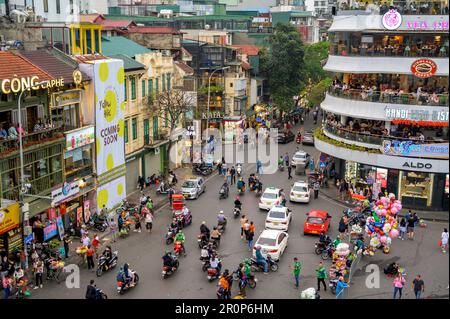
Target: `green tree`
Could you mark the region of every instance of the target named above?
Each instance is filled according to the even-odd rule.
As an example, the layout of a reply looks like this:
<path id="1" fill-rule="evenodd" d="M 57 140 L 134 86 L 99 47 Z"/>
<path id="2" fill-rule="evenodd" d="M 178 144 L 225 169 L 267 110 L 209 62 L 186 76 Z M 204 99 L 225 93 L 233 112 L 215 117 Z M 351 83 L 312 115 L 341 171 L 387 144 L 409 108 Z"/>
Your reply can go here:
<path id="1" fill-rule="evenodd" d="M 304 71 L 304 75 L 306 79 L 310 79 L 312 83 L 317 83 L 324 79 L 324 78 L 328 76 L 328 72 L 324 70 L 322 65 L 324 60 L 328 59 L 330 42 L 319 42 L 306 46 L 305 51 L 305 55 L 304 60 L 306 61 Z"/>
<path id="2" fill-rule="evenodd" d="M 269 48 L 261 53 L 261 71 L 268 80 L 268 83 L 275 106 L 282 112 L 288 112 L 292 110 L 295 105 L 293 97 L 297 95 L 304 84 L 302 73 L 304 66 L 304 46 L 299 33 L 292 25 L 286 24 L 278 24 L 269 40 Z"/>
<path id="3" fill-rule="evenodd" d="M 332 78 L 325 78 L 311 88 L 306 97 L 306 98 L 308 102 L 308 106 L 311 107 L 319 106 L 324 99 L 325 97 L 325 93 L 332 82 Z"/>

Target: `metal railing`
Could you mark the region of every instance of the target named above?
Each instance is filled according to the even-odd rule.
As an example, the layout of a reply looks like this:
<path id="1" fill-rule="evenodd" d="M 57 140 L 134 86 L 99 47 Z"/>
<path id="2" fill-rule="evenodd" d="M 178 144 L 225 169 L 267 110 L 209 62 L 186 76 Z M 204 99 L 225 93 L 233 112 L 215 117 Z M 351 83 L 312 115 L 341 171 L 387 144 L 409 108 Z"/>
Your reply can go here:
<path id="1" fill-rule="evenodd" d="M 443 45 L 438 47 L 434 46 L 418 48 L 414 47 L 388 47 L 390 46 L 382 47 L 377 46 L 375 47 L 364 47 L 360 46 L 354 47 L 342 44 L 334 43 L 330 45 L 330 55 L 345 56 L 354 56 L 377 57 L 443 57 L 449 57 L 449 51 L 447 46 Z"/>
<path id="2" fill-rule="evenodd" d="M 59 138 L 63 137 L 62 128 L 58 127 L 56 128 L 52 128 L 30 133 L 23 135 L 22 140 L 24 150 L 25 149 L 31 146 L 36 145 L 55 140 Z M 14 138 L 8 138 L 0 140 L 0 158 L 8 156 L 12 153 L 19 150 L 19 141 L 18 137 Z"/>
<path id="3" fill-rule="evenodd" d="M 393 136 L 386 136 L 369 133 L 356 132 L 345 128 L 339 128 L 331 124 L 326 122 L 323 127 L 324 131 L 347 140 L 369 144 L 373 145 L 375 149 L 381 147 L 384 140 L 412 141 L 418 144 L 428 144 L 448 142 L 448 140 L 442 139 L 438 139 L 436 140 L 432 139 L 428 139 L 421 141 L 418 139 L 405 138 Z"/>
<path id="4" fill-rule="evenodd" d="M 432 101 L 431 96 L 424 95 L 417 97 L 416 93 L 391 93 L 376 91 L 369 92 L 368 90 L 352 89 L 343 90 L 343 88 L 329 87 L 328 92 L 331 96 L 338 97 L 342 97 L 347 99 L 370 102 L 385 103 L 396 104 L 419 105 L 442 106 L 449 106 L 449 94 L 436 94 L 436 99 Z"/>

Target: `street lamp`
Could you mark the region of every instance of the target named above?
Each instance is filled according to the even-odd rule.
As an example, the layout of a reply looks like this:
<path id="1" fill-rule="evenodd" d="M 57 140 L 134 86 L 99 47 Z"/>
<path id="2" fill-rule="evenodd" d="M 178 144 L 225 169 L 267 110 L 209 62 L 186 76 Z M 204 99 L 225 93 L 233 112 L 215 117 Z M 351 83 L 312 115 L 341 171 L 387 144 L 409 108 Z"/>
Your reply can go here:
<path id="1" fill-rule="evenodd" d="M 37 87 L 48 82 L 43 81 L 31 86 L 24 87 L 18 98 L 18 124 L 21 131 L 19 134 L 19 145 L 20 167 L 20 174 L 19 197 L 19 201 L 22 205 L 21 210 L 23 214 L 23 209 L 24 202 L 23 198 L 26 191 L 24 172 L 24 163 L 23 144 L 22 140 L 24 129 L 23 130 L 21 111 L 21 100 L 24 93 L 29 90 L 33 87 Z M 29 268 L 28 267 L 28 255 L 26 249 L 26 242 L 25 237 L 23 239 L 24 243 L 25 265 L 25 269 Z M 25 213 L 23 217 L 22 223 L 23 221 L 23 227 L 25 227 Z"/>
<path id="2" fill-rule="evenodd" d="M 210 104 L 210 97 L 211 79 L 214 73 L 218 71 L 223 71 L 231 68 L 228 65 L 227 67 L 223 67 L 215 70 L 210 74 L 208 81 L 208 94 L 207 115 L 207 123 L 206 128 L 208 133 L 209 127 L 209 122 Z"/>

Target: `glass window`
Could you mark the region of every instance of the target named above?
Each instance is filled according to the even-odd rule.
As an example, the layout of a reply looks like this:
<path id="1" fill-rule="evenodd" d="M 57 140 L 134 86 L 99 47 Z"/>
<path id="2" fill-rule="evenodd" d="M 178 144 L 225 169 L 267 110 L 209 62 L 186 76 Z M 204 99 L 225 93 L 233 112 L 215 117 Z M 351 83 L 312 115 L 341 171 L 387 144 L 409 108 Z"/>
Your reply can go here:
<path id="1" fill-rule="evenodd" d="M 127 101 L 127 81 L 125 78 L 124 83 L 124 101 Z"/>
<path id="2" fill-rule="evenodd" d="M 148 144 L 149 140 L 149 119 L 144 119 L 143 123 L 144 131 L 144 135 L 145 143 Z"/>
<path id="3" fill-rule="evenodd" d="M 59 14 L 61 13 L 60 0 L 56 0 L 56 13 Z"/>
<path id="4" fill-rule="evenodd" d="M 268 238 L 260 237 L 257 243 L 257 245 L 266 246 L 275 246 L 276 244 L 276 239 L 270 238 Z"/>
<path id="5" fill-rule="evenodd" d="M 135 77 L 131 77 L 131 99 L 134 100 L 136 99 L 136 81 Z"/>
<path id="6" fill-rule="evenodd" d="M 48 13 L 48 0 L 44 0 L 43 3 L 43 9 L 45 13 Z"/>
<path id="7" fill-rule="evenodd" d="M 124 140 L 126 144 L 128 141 L 128 120 L 125 120 L 124 125 Z"/>
<path id="8" fill-rule="evenodd" d="M 157 96 L 159 93 L 159 78 L 156 78 L 156 82 L 155 85 L 156 85 L 155 89 Z"/>
<path id="9" fill-rule="evenodd" d="M 150 97 L 153 93 L 153 81 L 154 80 L 150 79 L 148 81 L 148 94 Z"/>
<path id="10" fill-rule="evenodd" d="M 419 207 L 427 207 L 431 206 L 432 194 L 432 187 L 434 178 L 434 174 L 425 173 L 421 172 L 407 172 L 401 171 L 400 176 L 399 189 L 400 199 L 404 206 Z"/>
<path id="11" fill-rule="evenodd" d="M 158 139 L 158 117 L 156 116 L 154 117 L 153 118 L 153 137 L 154 139 Z"/>
<path id="12" fill-rule="evenodd" d="M 138 136 L 137 119 L 138 118 L 133 118 L 132 121 L 132 134 L 133 140 L 136 140 Z"/>
<path id="13" fill-rule="evenodd" d="M 146 95 L 146 88 L 145 90 L 146 81 L 144 80 L 141 81 L 142 91 L 142 97 L 145 97 Z"/>
<path id="14" fill-rule="evenodd" d="M 165 74 L 162 74 L 162 90 L 163 92 L 166 91 L 166 87 Z"/>
<path id="15" fill-rule="evenodd" d="M 167 90 L 169 90 L 170 92 L 171 86 L 171 74 L 167 74 Z"/>

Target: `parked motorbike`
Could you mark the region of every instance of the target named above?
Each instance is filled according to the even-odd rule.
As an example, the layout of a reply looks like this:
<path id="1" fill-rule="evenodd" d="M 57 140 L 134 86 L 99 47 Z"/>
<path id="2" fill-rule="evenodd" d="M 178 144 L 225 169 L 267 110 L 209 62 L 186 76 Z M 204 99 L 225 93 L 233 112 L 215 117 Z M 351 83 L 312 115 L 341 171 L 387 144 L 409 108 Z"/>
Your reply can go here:
<path id="1" fill-rule="evenodd" d="M 108 225 L 106 222 L 106 220 L 104 219 L 99 218 L 94 221 L 91 216 L 88 222 L 88 226 L 97 230 L 101 232 L 103 232 L 107 229 Z"/>
<path id="2" fill-rule="evenodd" d="M 108 261 L 107 258 L 105 256 L 101 255 L 98 262 L 98 267 L 96 273 L 97 277 L 98 277 L 102 276 L 103 272 L 115 267 L 117 265 L 118 261 L 118 252 L 116 251 L 115 250 L 112 254 L 111 258 Z"/>
<path id="3" fill-rule="evenodd" d="M 165 279 L 169 277 L 170 276 L 175 273 L 175 272 L 179 267 L 179 262 L 176 256 L 173 256 L 174 264 L 172 267 L 163 265 L 162 274 L 163 279 Z"/>
<path id="4" fill-rule="evenodd" d="M 202 163 L 203 164 L 194 164 L 194 165 L 192 169 L 192 173 L 195 174 L 204 176 L 208 176 L 209 175 L 213 172 L 213 168 Z"/>
<path id="5" fill-rule="evenodd" d="M 122 295 L 123 294 L 127 291 L 135 287 L 136 287 L 139 282 L 139 276 L 134 270 L 130 269 L 129 270 L 130 274 L 131 274 L 133 279 L 131 283 L 129 285 L 125 285 L 122 281 L 118 280 L 117 283 L 117 290 L 118 294 Z"/>
<path id="6" fill-rule="evenodd" d="M 279 164 L 278 169 L 280 172 L 284 172 L 284 165 L 280 165 Z"/>
<path id="7" fill-rule="evenodd" d="M 336 291 L 338 280 L 339 282 L 338 278 L 334 278 L 336 279 L 330 279 L 330 281 L 329 286 L 332 293 L 332 294 L 336 294 Z"/>
<path id="8" fill-rule="evenodd" d="M 274 272 L 276 272 L 278 269 L 278 263 L 271 258 L 269 254 L 266 258 L 266 260 L 268 264 L 268 270 Z M 255 258 L 251 258 L 251 267 L 252 271 L 256 272 L 259 271 L 263 272 L 264 270 L 264 265 L 260 264 L 258 264 L 256 259 Z"/>
<path id="9" fill-rule="evenodd" d="M 161 182 L 161 183 L 156 191 L 157 194 L 164 195 L 168 194 L 171 189 L 173 189 L 173 186 L 175 185 L 172 185 L 166 182 Z"/>

